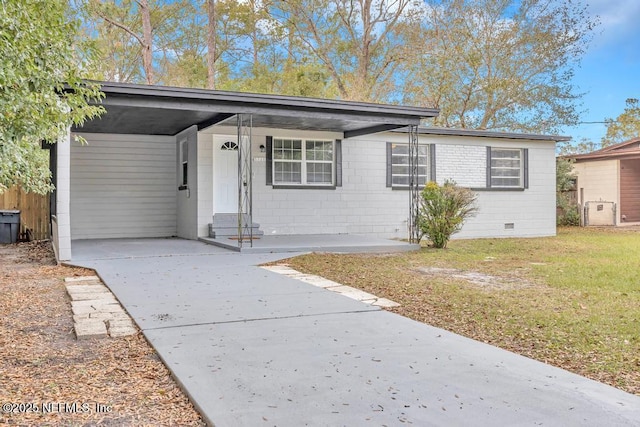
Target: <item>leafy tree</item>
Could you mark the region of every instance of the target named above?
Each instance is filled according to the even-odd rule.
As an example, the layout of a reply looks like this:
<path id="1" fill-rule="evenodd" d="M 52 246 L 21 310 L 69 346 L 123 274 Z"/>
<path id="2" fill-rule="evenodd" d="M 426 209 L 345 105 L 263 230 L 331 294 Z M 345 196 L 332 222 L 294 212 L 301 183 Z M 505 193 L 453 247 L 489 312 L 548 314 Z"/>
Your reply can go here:
<path id="1" fill-rule="evenodd" d="M 143 65 L 144 76 L 147 84 L 153 84 L 155 80 L 154 76 L 153 57 L 154 27 L 151 21 L 151 16 L 152 10 L 148 0 L 129 0 L 106 2 L 102 2 L 98 0 L 89 0 L 88 5 L 90 13 L 102 19 L 106 23 L 122 31 L 139 44 L 139 50 Z M 135 28 L 132 24 L 139 24 L 139 28 Z"/>
<path id="2" fill-rule="evenodd" d="M 445 248 L 452 235 L 460 231 L 466 219 L 475 215 L 478 210 L 475 206 L 476 196 L 474 192 L 467 188 L 459 187 L 452 181 L 447 181 L 441 186 L 431 180 L 426 185 L 421 194 L 422 198 L 418 218 L 418 225 L 423 236 L 428 238 L 436 248 Z"/>
<path id="3" fill-rule="evenodd" d="M 110 49 L 103 51 L 110 59 L 120 60 L 127 59 L 126 68 L 141 68 L 141 72 L 134 73 L 134 83 L 142 78 L 145 83 L 150 84 L 163 83 L 162 76 L 158 76 L 156 71 L 158 57 L 165 47 L 164 43 L 171 41 L 180 34 L 176 29 L 183 18 L 183 13 L 191 3 L 187 0 L 168 1 L 164 0 L 86 0 L 83 7 L 89 23 L 101 29 L 97 38 L 101 45 L 109 47 L 110 42 L 103 38 L 108 34 L 121 34 L 116 38 L 125 40 L 117 49 Z M 103 69 L 108 76 L 110 63 L 105 64 L 97 64 L 98 69 Z M 118 62 L 111 62 L 112 67 Z"/>
<path id="4" fill-rule="evenodd" d="M 576 177 L 575 173 L 573 171 L 573 162 L 570 160 L 559 158 L 556 161 L 556 192 L 565 192 L 570 191 L 575 189 Z"/>
<path id="5" fill-rule="evenodd" d="M 74 11 L 83 24 L 76 40 L 90 41 L 94 48 L 92 52 L 93 58 L 85 58 L 87 63 L 86 78 L 115 82 L 139 82 L 145 80 L 144 72 L 140 66 L 141 54 L 138 42 L 127 33 L 120 29 L 97 17 L 92 8 L 91 3 L 80 0 L 72 3 Z M 113 9 L 109 12 L 113 13 L 113 18 L 130 28 L 137 28 L 136 19 L 124 8 Z"/>
<path id="6" fill-rule="evenodd" d="M 598 150 L 602 148 L 602 144 L 594 142 L 586 138 L 582 138 L 580 142 L 576 143 L 572 141 L 565 141 L 557 143 L 557 153 L 563 156 L 589 153 Z"/>
<path id="7" fill-rule="evenodd" d="M 635 98 L 630 98 L 626 100 L 626 106 L 624 112 L 619 115 L 616 119 L 607 119 L 606 124 L 607 130 L 606 134 L 602 139 L 602 143 L 604 147 L 630 139 L 640 137 L 640 101 Z"/>
<path id="8" fill-rule="evenodd" d="M 544 0 L 427 0 L 420 30 L 415 32 L 411 45 L 416 51 L 415 60 L 408 78 L 404 101 L 440 109 L 440 114 L 435 121 L 436 126 L 539 132 L 557 131 L 560 126 L 576 123 L 578 116 L 576 102 L 580 95 L 572 85 L 573 69 L 578 63 L 590 39 L 595 23 L 589 18 L 585 6 L 577 5 L 576 1 L 552 2 Z"/>
<path id="9" fill-rule="evenodd" d="M 25 190 L 43 194 L 51 189 L 46 157 L 40 148 L 41 140 L 55 142 L 66 133 L 69 126 L 82 124 L 86 119 L 95 117 L 102 112 L 102 108 L 89 105 L 88 101 L 98 99 L 102 96 L 97 85 L 85 83 L 81 80 L 80 71 L 84 67 L 76 58 L 77 50 L 87 48 L 74 40 L 78 27 L 78 21 L 68 19 L 68 2 L 61 0 L 0 0 L 0 56 L 2 62 L 0 76 L 0 193 L 16 183 Z"/>
<path id="10" fill-rule="evenodd" d="M 575 199 L 571 197 L 572 192 L 575 192 L 576 176 L 573 170 L 573 161 L 559 158 L 556 161 L 556 195 L 557 217 L 557 225 L 562 226 L 576 226 L 580 225 L 580 216 L 579 207 Z"/>
<path id="11" fill-rule="evenodd" d="M 410 0 L 359 0 L 355 1 L 333 0 L 291 0 L 276 2 L 275 8 L 283 13 L 282 20 L 286 20 L 311 53 L 322 63 L 337 89 L 340 98 L 348 100 L 373 101 L 384 101 L 392 98 L 397 90 L 397 72 L 402 64 L 401 58 L 404 54 L 402 23 L 408 16 Z"/>
<path id="12" fill-rule="evenodd" d="M 595 23 L 578 0 L 559 2 L 543 0 L 159 0 L 74 0 L 88 4 L 90 13 L 86 31 L 103 51 L 103 60 L 94 68 L 107 79 L 271 93 L 341 98 L 351 100 L 404 103 L 439 108 L 441 113 L 434 123 L 439 126 L 536 132 L 555 132 L 562 126 L 575 123 L 578 117 L 577 102 L 581 95 L 571 83 L 573 72 L 590 40 Z"/>
<path id="13" fill-rule="evenodd" d="M 216 89 L 216 64 L 219 58 L 217 48 L 218 44 L 217 25 L 217 15 L 216 0 L 206 0 L 207 16 L 207 88 L 212 89 Z"/>
<path id="14" fill-rule="evenodd" d="M 186 2 L 182 4 L 174 3 L 173 10 L 160 9 L 166 14 L 170 14 L 163 24 L 163 31 L 158 31 L 155 35 L 155 43 L 157 47 L 154 63 L 156 67 L 158 82 L 165 85 L 202 88 L 207 86 L 208 71 L 207 38 L 207 16 L 203 12 L 199 5 L 194 2 Z"/>

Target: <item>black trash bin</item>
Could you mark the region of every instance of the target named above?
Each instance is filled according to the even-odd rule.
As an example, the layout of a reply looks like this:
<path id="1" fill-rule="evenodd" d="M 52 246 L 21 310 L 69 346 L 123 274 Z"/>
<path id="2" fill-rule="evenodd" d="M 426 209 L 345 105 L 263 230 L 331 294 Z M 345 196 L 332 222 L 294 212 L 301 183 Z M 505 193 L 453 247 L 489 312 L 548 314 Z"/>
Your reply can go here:
<path id="1" fill-rule="evenodd" d="M 16 243 L 18 241 L 20 225 L 20 210 L 0 210 L 0 244 Z"/>

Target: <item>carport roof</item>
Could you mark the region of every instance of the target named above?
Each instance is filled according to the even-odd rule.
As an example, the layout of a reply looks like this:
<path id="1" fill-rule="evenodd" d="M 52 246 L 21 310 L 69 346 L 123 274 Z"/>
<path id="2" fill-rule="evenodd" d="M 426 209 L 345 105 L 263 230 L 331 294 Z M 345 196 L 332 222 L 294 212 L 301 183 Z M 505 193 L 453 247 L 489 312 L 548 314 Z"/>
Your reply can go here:
<path id="1" fill-rule="evenodd" d="M 107 111 L 101 117 L 87 122 L 81 127 L 72 129 L 78 132 L 165 135 L 174 135 L 191 126 L 197 125 L 199 130 L 218 124 L 235 124 L 235 114 L 252 114 L 254 127 L 259 127 L 342 132 L 346 138 L 400 128 L 410 125 L 419 125 L 421 119 L 436 116 L 439 110 L 425 108 L 346 101 L 250 93 L 105 82 L 101 82 L 101 90 L 106 94 L 101 104 Z"/>

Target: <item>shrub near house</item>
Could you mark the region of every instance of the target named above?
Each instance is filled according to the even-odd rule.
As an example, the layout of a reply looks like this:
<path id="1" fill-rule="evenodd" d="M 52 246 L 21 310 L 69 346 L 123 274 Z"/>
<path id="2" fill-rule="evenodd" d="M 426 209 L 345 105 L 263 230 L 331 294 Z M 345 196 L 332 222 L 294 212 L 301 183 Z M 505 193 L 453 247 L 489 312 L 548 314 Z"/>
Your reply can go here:
<path id="1" fill-rule="evenodd" d="M 436 248 L 445 248 L 452 235 L 460 231 L 466 219 L 473 216 L 478 211 L 475 206 L 476 196 L 474 192 L 466 188 L 457 186 L 454 181 L 447 180 L 442 186 L 433 181 L 428 182 L 423 190 L 418 222 L 422 236 L 428 238 Z"/>

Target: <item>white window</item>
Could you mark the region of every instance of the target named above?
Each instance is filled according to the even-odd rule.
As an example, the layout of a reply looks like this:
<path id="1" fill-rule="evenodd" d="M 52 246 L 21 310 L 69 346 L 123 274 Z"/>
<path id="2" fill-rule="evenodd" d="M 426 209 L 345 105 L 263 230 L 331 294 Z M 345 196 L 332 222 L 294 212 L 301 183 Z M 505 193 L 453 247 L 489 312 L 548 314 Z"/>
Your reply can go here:
<path id="1" fill-rule="evenodd" d="M 272 148 L 273 160 L 273 184 L 278 185 L 314 185 L 329 186 L 334 185 L 334 154 L 335 150 L 334 141 L 273 138 Z"/>
<path id="2" fill-rule="evenodd" d="M 519 149 L 491 148 L 490 153 L 490 187 L 495 188 L 522 188 L 524 172 L 523 164 L 523 151 Z"/>
<path id="3" fill-rule="evenodd" d="M 396 188 L 409 187 L 409 144 L 402 144 L 390 143 L 390 159 L 388 159 L 388 186 Z M 429 179 L 429 147 L 426 145 L 418 145 L 418 186 L 423 187 Z"/>

